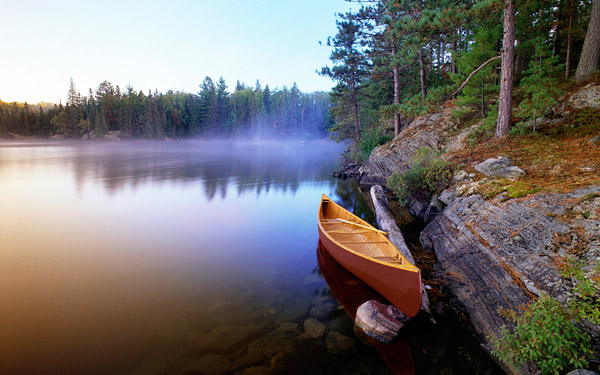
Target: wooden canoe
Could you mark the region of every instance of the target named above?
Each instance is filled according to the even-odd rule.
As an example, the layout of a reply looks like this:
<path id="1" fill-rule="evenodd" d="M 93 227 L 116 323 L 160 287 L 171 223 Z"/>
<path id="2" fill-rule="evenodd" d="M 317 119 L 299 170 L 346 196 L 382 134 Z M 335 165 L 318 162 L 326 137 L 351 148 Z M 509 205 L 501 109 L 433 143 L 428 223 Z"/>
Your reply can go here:
<path id="1" fill-rule="evenodd" d="M 422 286 L 420 269 L 408 261 L 389 240 L 382 231 L 377 229 L 329 199 L 326 195 L 322 195 L 321 202 L 318 213 L 318 226 L 320 240 L 331 255 L 344 267 L 377 291 L 408 316 L 414 317 L 420 309 L 422 294 Z"/>

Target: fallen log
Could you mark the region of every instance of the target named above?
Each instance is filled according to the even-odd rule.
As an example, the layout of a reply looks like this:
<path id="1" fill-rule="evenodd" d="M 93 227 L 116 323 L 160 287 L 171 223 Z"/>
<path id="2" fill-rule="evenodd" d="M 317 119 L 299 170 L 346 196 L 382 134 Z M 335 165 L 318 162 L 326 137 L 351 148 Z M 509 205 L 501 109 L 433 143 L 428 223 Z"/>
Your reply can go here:
<path id="1" fill-rule="evenodd" d="M 377 223 L 380 229 L 389 233 L 388 238 L 408 260 L 408 261 L 415 265 L 415 260 L 407 246 L 404 237 L 395 220 L 390 210 L 388 202 L 382 187 L 378 185 L 372 186 L 370 191 L 372 200 L 374 206 Z M 422 298 L 420 310 L 423 310 L 431 316 L 431 320 L 435 322 L 431 314 L 431 309 L 429 299 L 425 288 L 423 284 L 422 289 Z"/>

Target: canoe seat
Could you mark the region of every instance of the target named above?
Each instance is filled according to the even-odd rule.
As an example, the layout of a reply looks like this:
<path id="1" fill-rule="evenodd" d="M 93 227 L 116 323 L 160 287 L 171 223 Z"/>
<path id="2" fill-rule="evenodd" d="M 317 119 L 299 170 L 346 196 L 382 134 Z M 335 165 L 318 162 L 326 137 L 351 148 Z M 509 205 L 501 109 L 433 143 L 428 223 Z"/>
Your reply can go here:
<path id="1" fill-rule="evenodd" d="M 385 256 L 375 256 L 371 258 L 385 262 L 394 263 L 401 263 L 401 260 L 397 258 L 393 257 Z"/>

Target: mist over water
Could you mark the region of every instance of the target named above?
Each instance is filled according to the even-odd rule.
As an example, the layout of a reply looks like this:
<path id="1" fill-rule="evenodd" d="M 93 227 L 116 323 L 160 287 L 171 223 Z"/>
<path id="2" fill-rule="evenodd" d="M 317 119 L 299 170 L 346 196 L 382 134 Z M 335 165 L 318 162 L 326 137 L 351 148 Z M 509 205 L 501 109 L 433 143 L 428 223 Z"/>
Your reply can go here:
<path id="1" fill-rule="evenodd" d="M 317 245 L 316 212 L 322 192 L 353 208 L 357 206 L 357 196 L 348 182 L 330 178 L 330 173 L 338 167 L 342 146 L 327 142 L 231 141 L 190 141 L 182 142 L 130 142 L 0 143 L 0 372 L 15 374 L 69 374 L 146 373 L 183 363 L 191 354 L 190 333 L 207 332 L 227 318 L 237 324 L 256 325 L 265 330 L 280 323 L 262 317 L 266 306 L 280 311 L 291 301 L 303 298 L 309 300 L 325 285 L 323 280 L 306 283 L 317 267 L 315 251 Z M 244 312 L 232 319 L 231 310 Z"/>

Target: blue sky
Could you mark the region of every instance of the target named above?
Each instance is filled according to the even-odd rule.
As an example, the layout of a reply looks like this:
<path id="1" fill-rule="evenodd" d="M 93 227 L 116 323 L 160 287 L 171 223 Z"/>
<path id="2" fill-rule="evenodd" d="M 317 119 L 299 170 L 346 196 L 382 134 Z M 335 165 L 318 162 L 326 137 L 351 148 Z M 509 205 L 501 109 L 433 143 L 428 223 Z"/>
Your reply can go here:
<path id="1" fill-rule="evenodd" d="M 302 91 L 328 90 L 334 85 L 328 78 L 318 76 L 314 70 L 331 63 L 328 59 L 331 51 L 325 44 L 327 37 L 336 34 L 335 13 L 359 8 L 357 4 L 341 0 L 246 0 L 215 1 L 201 0 L 141 1 L 22 1 L 0 0 L 0 100 L 35 103 L 41 101 L 57 102 L 65 99 L 71 76 L 81 94 L 87 94 L 90 87 L 95 90 L 100 82 L 107 80 L 123 89 L 129 84 L 137 90 L 166 92 L 171 89 L 197 93 L 199 85 L 206 75 L 216 79 L 223 75 L 231 91 L 238 79 L 253 86 L 258 78 L 263 86 L 268 83 L 271 88 L 289 86 L 296 82 Z"/>

